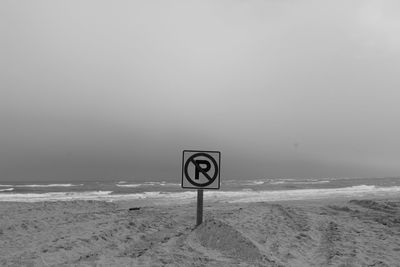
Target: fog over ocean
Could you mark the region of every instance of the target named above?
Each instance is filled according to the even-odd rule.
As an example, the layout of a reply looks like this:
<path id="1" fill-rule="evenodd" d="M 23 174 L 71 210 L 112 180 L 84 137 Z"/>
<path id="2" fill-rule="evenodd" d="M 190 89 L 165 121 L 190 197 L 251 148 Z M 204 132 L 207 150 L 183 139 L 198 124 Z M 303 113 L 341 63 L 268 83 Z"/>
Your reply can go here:
<path id="1" fill-rule="evenodd" d="M 153 2 L 107 1 L 37 1 L 2 1 L 0 5 L 0 25 L 4 25 L 1 36 L 0 107 L 0 183 L 9 180 L 33 183 L 40 180 L 61 183 L 69 179 L 77 181 L 82 177 L 94 181 L 117 177 L 147 177 L 149 181 L 175 178 L 183 149 L 217 150 L 222 152 L 223 175 L 232 179 L 268 177 L 384 177 L 400 175 L 399 159 L 400 135 L 399 116 L 400 22 L 398 1 L 263 1 L 206 1 L 196 2 L 178 1 L 168 2 L 157 0 Z"/>

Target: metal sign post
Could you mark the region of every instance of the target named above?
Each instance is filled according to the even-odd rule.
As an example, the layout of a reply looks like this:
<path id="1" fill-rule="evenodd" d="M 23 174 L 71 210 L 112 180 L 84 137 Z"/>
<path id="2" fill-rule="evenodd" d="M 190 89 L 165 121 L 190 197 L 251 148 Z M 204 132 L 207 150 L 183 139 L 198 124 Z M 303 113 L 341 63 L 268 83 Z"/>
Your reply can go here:
<path id="1" fill-rule="evenodd" d="M 203 189 L 197 189 L 197 213 L 196 222 L 196 226 L 198 226 L 202 223 L 203 215 Z"/>
<path id="2" fill-rule="evenodd" d="M 203 193 L 204 189 L 220 189 L 220 151 L 207 151 L 183 150 L 182 167 L 182 188 L 189 189 L 197 189 L 197 208 L 196 227 L 202 223 L 203 215 Z"/>

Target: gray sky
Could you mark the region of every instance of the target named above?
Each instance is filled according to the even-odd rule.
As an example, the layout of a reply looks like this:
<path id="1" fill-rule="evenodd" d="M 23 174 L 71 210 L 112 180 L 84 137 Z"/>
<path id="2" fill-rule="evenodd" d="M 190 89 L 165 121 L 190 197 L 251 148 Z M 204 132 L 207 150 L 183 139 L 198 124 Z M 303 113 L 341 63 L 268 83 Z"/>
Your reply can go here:
<path id="1" fill-rule="evenodd" d="M 209 149 L 222 151 L 222 179 L 279 177 L 386 176 L 400 175 L 400 1 L 292 1 L 288 0 L 154 1 L 53 1 L 1 0 L 0 5 L 0 181 L 12 180 L 113 179 L 135 180 L 152 179 L 179 180 L 182 149 Z"/>

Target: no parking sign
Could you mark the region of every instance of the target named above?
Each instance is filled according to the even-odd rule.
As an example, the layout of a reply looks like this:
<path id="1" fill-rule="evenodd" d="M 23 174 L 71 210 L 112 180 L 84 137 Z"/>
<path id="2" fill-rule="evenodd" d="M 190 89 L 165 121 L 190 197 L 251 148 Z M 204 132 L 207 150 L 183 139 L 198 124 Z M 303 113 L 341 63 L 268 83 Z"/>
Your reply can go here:
<path id="1" fill-rule="evenodd" d="M 184 150 L 182 160 L 182 188 L 197 189 L 220 189 L 220 157 L 221 153 L 218 151 L 206 151 L 188 150 Z"/>
<path id="2" fill-rule="evenodd" d="M 197 189 L 197 211 L 196 224 L 197 226 L 202 223 L 203 211 L 203 189 L 220 189 L 220 167 L 221 153 L 218 151 L 206 151 L 188 150 L 184 150 L 182 158 L 182 188 Z"/>

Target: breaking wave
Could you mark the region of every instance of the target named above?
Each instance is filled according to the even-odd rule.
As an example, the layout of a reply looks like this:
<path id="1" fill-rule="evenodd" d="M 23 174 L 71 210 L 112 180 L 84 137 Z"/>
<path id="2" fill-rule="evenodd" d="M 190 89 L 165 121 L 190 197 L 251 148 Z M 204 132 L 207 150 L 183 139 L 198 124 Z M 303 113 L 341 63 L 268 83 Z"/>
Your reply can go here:
<path id="1" fill-rule="evenodd" d="M 290 179 L 282 179 L 280 180 L 274 180 L 270 182 L 269 183 L 273 185 L 286 184 L 322 184 L 329 183 L 332 181 L 328 180 L 308 179 L 304 180 Z"/>
<path id="2" fill-rule="evenodd" d="M 124 183 L 120 183 L 120 182 L 116 184 L 116 186 L 121 187 L 137 187 L 154 186 L 165 186 L 176 187 L 181 185 L 177 183 L 157 182 L 153 182 L 137 183 L 130 184 Z"/>
<path id="3" fill-rule="evenodd" d="M 113 191 L 90 191 L 88 192 L 60 192 L 38 193 L 24 193 L 4 194 L 0 194 L 0 201 L 28 202 L 54 201 L 58 201 L 81 200 L 103 200 L 102 198 L 111 194 Z"/>
<path id="4" fill-rule="evenodd" d="M 116 186 L 121 187 L 139 187 L 143 185 L 144 184 L 116 184 Z"/>
<path id="5" fill-rule="evenodd" d="M 72 187 L 83 186 L 83 184 L 73 184 L 67 183 L 69 184 L 36 184 L 20 185 L 13 185 L 16 187 Z"/>
<path id="6" fill-rule="evenodd" d="M 15 189 L 13 188 L 8 188 L 4 189 L 0 189 L 0 192 L 12 191 Z"/>

